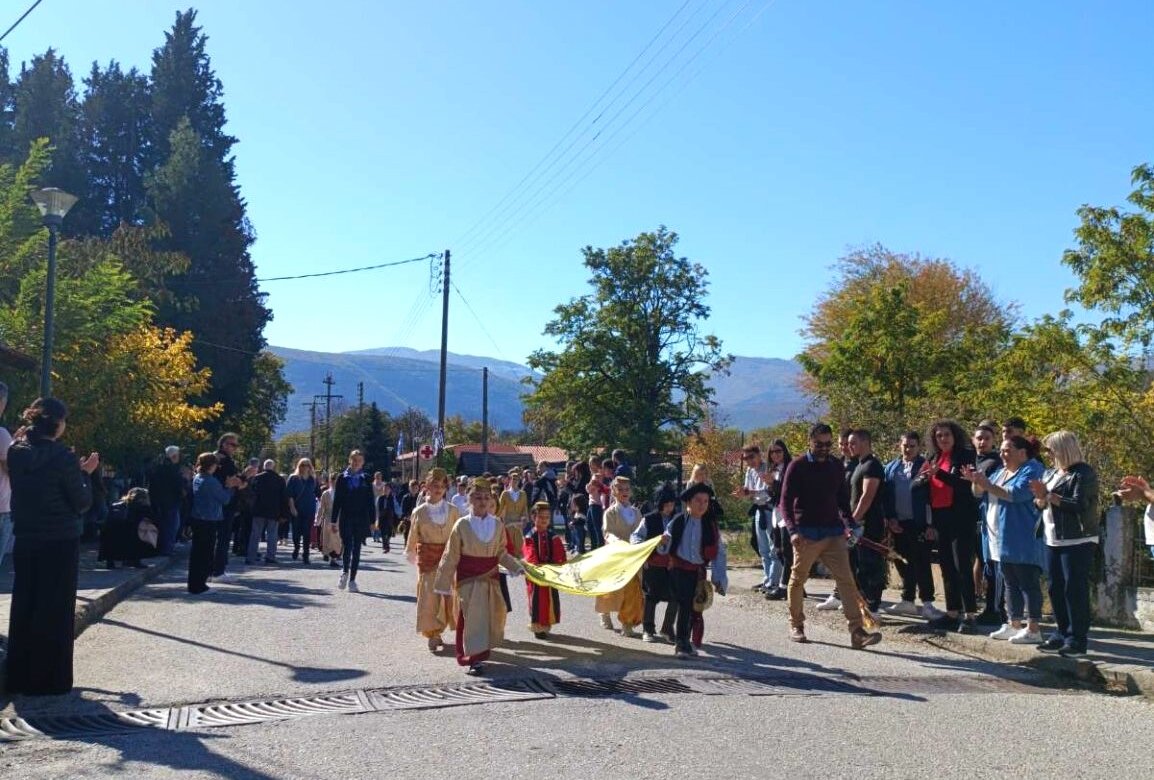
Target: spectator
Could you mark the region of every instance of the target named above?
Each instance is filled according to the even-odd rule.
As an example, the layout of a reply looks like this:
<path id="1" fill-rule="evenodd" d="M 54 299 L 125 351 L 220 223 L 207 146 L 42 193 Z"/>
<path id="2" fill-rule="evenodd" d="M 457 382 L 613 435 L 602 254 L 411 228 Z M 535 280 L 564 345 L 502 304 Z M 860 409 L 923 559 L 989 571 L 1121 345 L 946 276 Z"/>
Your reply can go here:
<path id="1" fill-rule="evenodd" d="M 932 627 L 967 633 L 975 631 L 976 597 L 972 572 L 977 536 L 977 503 L 968 480 L 963 476 L 973 470 L 976 456 L 964 432 L 957 423 L 949 420 L 939 420 L 932 425 L 927 436 L 929 454 L 921 472 L 914 481 L 915 487 L 928 489 L 930 516 L 927 540 L 937 539 L 939 558 L 946 598 L 947 614 L 929 622 Z"/>
<path id="2" fill-rule="evenodd" d="M 1004 588 L 1000 572 L 996 563 L 985 559 L 985 546 L 982 542 L 982 524 L 980 521 L 977 529 L 978 543 L 975 549 L 975 561 L 974 574 L 976 590 L 984 595 L 984 607 L 974 620 L 981 625 L 1002 625 L 1008 622 L 1004 609 Z M 976 455 L 976 469 L 989 477 L 1003 465 L 995 445 L 1000 427 L 994 420 L 984 420 L 976 427 L 972 440 Z"/>
<path id="3" fill-rule="evenodd" d="M 586 551 L 586 543 L 589 524 L 589 496 L 584 493 L 577 493 L 571 498 L 568 522 L 568 526 L 575 545 L 574 552 L 579 555 L 583 555 Z"/>
<path id="4" fill-rule="evenodd" d="M 23 415 L 28 427 L 8 450 L 7 464 L 12 489 L 13 554 L 14 568 L 7 648 L 7 689 L 9 694 L 51 695 L 69 693 L 73 684 L 73 649 L 82 515 L 91 500 L 89 478 L 99 465 L 99 457 L 95 452 L 80 461 L 59 439 L 66 429 L 67 408 L 56 398 L 39 398 Z"/>
<path id="5" fill-rule="evenodd" d="M 533 485 L 531 503 L 536 503 L 542 501 L 549 503 L 552 511 L 556 511 L 558 504 L 558 496 L 555 472 L 543 461 L 538 464 L 537 471 L 537 478 Z"/>
<path id="6" fill-rule="evenodd" d="M 244 489 L 247 479 L 255 474 L 254 470 L 246 469 L 242 472 L 238 467 L 234 458 L 239 446 L 239 438 L 237 434 L 229 432 L 219 436 L 216 457 L 216 467 L 212 474 L 224 487 L 233 482 L 236 488 L 232 494 L 229 503 L 225 508 L 217 531 L 212 576 L 215 581 L 232 576 L 227 570 L 230 548 L 234 531 L 235 519 L 238 511 L 237 492 Z M 234 483 L 232 477 L 239 477 L 239 483 Z"/>
<path id="7" fill-rule="evenodd" d="M 105 561 L 108 569 L 115 569 L 118 562 L 136 568 L 149 568 L 141 560 L 158 552 L 159 544 L 155 549 L 145 543 L 140 536 L 140 524 L 145 521 L 151 522 L 159 528 L 151 502 L 149 490 L 137 487 L 129 490 L 126 496 L 115 504 L 101 530 L 98 560 Z"/>
<path id="8" fill-rule="evenodd" d="M 187 588 L 189 593 L 197 595 L 208 590 L 207 581 L 214 564 L 214 558 L 218 549 L 218 536 L 223 532 L 226 507 L 231 501 L 232 493 L 241 483 L 240 476 L 234 475 L 222 484 L 215 476 L 219 464 L 216 453 L 204 453 L 197 457 L 196 473 L 192 482 L 192 504 L 190 512 L 190 524 L 192 532 L 192 544 L 189 558 Z"/>
<path id="9" fill-rule="evenodd" d="M 868 430 L 858 429 L 851 433 L 849 441 L 850 449 L 856 465 L 850 477 L 850 501 L 852 521 L 863 528 L 863 537 L 880 544 L 884 542 L 886 530 L 881 488 L 885 480 L 885 469 L 872 451 L 872 435 Z M 870 611 L 877 611 L 880 607 L 882 595 L 886 584 L 888 564 L 885 558 L 876 551 L 859 546 L 855 551 L 855 566 L 858 585 Z"/>
<path id="10" fill-rule="evenodd" d="M 1039 646 L 1041 650 L 1075 658 L 1086 655 L 1090 618 L 1090 571 L 1094 550 L 1099 541 L 1098 497 L 1099 493 L 1097 474 L 1084 460 L 1079 441 L 1074 433 L 1062 430 L 1047 435 L 1042 442 L 1053 458 L 1054 467 L 1041 479 L 1031 483 L 1036 505 L 1042 510 L 1049 582 L 1049 594 L 1058 630 Z"/>
<path id="11" fill-rule="evenodd" d="M 450 500 L 453 505 L 457 508 L 459 516 L 463 517 L 469 513 L 469 481 L 467 476 L 462 475 L 457 478 L 457 491 Z"/>
<path id="12" fill-rule="evenodd" d="M 276 553 L 279 536 L 279 524 L 287 516 L 289 498 L 285 480 L 276 470 L 276 462 L 267 458 L 262 465 L 262 471 L 249 481 L 249 491 L 251 500 L 252 524 L 247 548 L 246 563 L 253 566 L 258 562 L 260 542 L 265 541 L 265 549 L 264 564 L 277 565 Z"/>
<path id="13" fill-rule="evenodd" d="M 340 558 L 343 552 L 339 530 L 333 519 L 332 511 L 335 479 L 328 479 L 327 484 L 319 498 L 314 526 L 319 528 L 319 545 L 322 552 L 323 560 L 328 561 L 332 569 L 340 566 Z"/>
<path id="14" fill-rule="evenodd" d="M 783 439 L 777 439 L 769 446 L 768 488 L 770 505 L 772 509 L 772 528 L 773 543 L 782 564 L 781 580 L 774 589 L 765 591 L 765 599 L 770 600 L 781 600 L 786 598 L 789 579 L 793 561 L 793 549 L 789 541 L 780 509 L 780 500 L 785 471 L 792 459 L 790 451 Z M 719 561 L 725 551 L 724 543 L 719 550 Z"/>
<path id="15" fill-rule="evenodd" d="M 179 447 L 172 445 L 165 448 L 164 454 L 151 476 L 148 493 L 159 534 L 157 549 L 158 555 L 170 556 L 179 538 L 180 520 L 180 510 L 183 497 L 184 484 L 181 472 L 180 462 L 181 452 Z"/>
<path id="16" fill-rule="evenodd" d="M 616 464 L 613 476 L 615 477 L 619 476 L 634 480 L 636 479 L 633 466 L 627 460 L 625 451 L 621 449 L 615 449 L 611 454 L 611 458 Z"/>
<path id="17" fill-rule="evenodd" d="M 300 554 L 303 565 L 307 566 L 310 562 L 309 558 L 311 535 L 317 508 L 317 481 L 314 475 L 314 469 L 310 459 L 301 457 L 297 463 L 293 473 L 287 480 L 286 487 L 289 514 L 291 518 L 293 551 L 291 560 L 297 560 Z"/>
<path id="18" fill-rule="evenodd" d="M 988 559 L 996 562 L 1002 574 L 1005 587 L 1009 622 L 989 636 L 994 639 L 1008 640 L 1014 644 L 1041 644 L 1040 627 L 1042 600 L 1040 581 L 1043 551 L 1038 535 L 1039 513 L 1034 504 L 1031 483 L 1041 477 L 1042 471 L 1030 443 L 1022 436 L 1014 435 L 1002 441 L 1000 453 L 1004 466 L 989 477 L 974 469 L 968 471 L 966 478 L 972 482 L 974 495 L 982 496 L 983 535 Z"/>
<path id="19" fill-rule="evenodd" d="M 11 485 L 8 473 L 7 462 L 8 451 L 14 439 L 6 428 L 0 425 L 0 570 L 3 570 L 4 559 L 10 554 L 13 540 L 11 513 Z M 0 382 L 0 417 L 7 407 L 9 389 L 5 383 Z"/>
<path id="20" fill-rule="evenodd" d="M 398 521 L 397 505 L 392 494 L 392 484 L 386 481 L 380 488 L 380 492 L 376 497 L 376 520 L 383 552 L 387 553 L 391 551 L 391 539 Z"/>
<path id="21" fill-rule="evenodd" d="M 733 490 L 733 497 L 747 497 L 751 502 L 750 511 L 753 527 L 753 537 L 756 542 L 756 549 L 762 561 L 763 579 L 753 590 L 768 593 L 776 592 L 780 586 L 782 565 L 772 540 L 773 516 L 764 464 L 760 447 L 755 444 L 744 446 L 741 457 L 745 465 L 743 484 Z"/>
<path id="22" fill-rule="evenodd" d="M 900 456 L 886 465 L 883 499 L 887 526 L 892 534 L 895 551 L 906 559 L 906 563 L 898 563 L 897 568 L 902 580 L 901 601 L 887 610 L 889 614 L 913 616 L 920 615 L 930 621 L 941 616 L 934 606 L 935 588 L 931 565 L 931 547 L 926 537 L 928 505 L 926 485 L 914 488 L 914 480 L 926 463 L 921 453 L 921 436 L 915 431 L 907 431 L 900 439 Z M 922 604 L 920 612 L 914 601 L 915 595 L 921 598 Z"/>

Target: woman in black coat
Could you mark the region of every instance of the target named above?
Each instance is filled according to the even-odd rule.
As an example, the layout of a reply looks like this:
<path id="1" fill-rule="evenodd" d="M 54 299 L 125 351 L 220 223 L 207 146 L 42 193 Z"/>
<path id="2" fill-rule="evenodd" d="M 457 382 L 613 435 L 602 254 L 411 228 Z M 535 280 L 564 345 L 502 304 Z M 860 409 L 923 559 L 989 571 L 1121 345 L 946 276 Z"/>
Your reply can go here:
<path id="1" fill-rule="evenodd" d="M 333 502 L 330 522 L 338 525 L 343 547 L 343 568 L 338 587 L 342 590 L 347 586 L 350 591 L 357 592 L 356 578 L 359 566 L 361 547 L 370 530 L 376 511 L 372 482 L 363 470 L 365 459 L 360 449 L 350 452 L 348 468 L 337 477 L 333 492 Z"/>
<path id="2" fill-rule="evenodd" d="M 67 407 L 55 398 L 37 399 L 24 414 L 28 429 L 9 449 L 8 463 L 12 492 L 12 516 L 15 540 L 13 558 L 15 567 L 9 623 L 7 663 L 7 692 L 46 696 L 70 692 L 73 684 L 73 643 L 82 517 L 91 502 L 89 476 L 100 464 L 96 452 L 81 461 L 59 440 L 66 427 Z"/>
<path id="3" fill-rule="evenodd" d="M 116 502 L 101 530 L 98 559 L 105 562 L 108 569 L 115 569 L 118 562 L 136 568 L 148 568 L 140 559 L 156 555 L 156 547 L 145 543 L 140 537 L 140 524 L 146 520 L 156 526 L 148 490 L 141 488 L 132 488 L 121 502 Z"/>

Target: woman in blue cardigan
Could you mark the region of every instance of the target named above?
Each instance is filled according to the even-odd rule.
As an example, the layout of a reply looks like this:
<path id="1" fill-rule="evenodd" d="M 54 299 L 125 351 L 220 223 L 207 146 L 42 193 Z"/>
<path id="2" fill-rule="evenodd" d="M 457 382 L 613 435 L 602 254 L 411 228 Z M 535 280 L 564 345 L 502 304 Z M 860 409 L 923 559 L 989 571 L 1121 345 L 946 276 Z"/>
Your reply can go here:
<path id="1" fill-rule="evenodd" d="M 1042 476 L 1043 467 L 1035 458 L 1036 446 L 1022 436 L 1011 436 L 1003 441 L 999 453 L 1004 465 L 989 477 L 978 471 L 970 471 L 966 477 L 972 482 L 975 495 L 981 498 L 982 538 L 988 561 L 996 561 L 1005 581 L 1006 609 L 1011 621 L 989 635 L 992 639 L 1007 639 L 1012 644 L 1040 644 L 1043 640 L 1040 630 L 1042 603 L 1040 580 L 1043 562 L 1044 545 L 1039 533 L 1040 516 L 1030 484 Z"/>

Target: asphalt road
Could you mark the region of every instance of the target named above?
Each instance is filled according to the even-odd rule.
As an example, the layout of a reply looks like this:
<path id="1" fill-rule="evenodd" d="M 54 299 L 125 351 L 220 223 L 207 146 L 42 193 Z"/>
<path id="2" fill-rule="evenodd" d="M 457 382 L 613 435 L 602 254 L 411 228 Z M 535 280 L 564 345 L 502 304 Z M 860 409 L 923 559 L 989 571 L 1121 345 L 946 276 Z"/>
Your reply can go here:
<path id="1" fill-rule="evenodd" d="M 838 776 L 877 769 L 895 777 L 1059 774 L 1080 777 L 1130 776 L 1136 767 L 1154 766 L 1154 741 L 1147 736 L 1154 713 L 1145 701 L 1061 688 L 1033 673 L 952 654 L 913 639 L 855 652 L 834 618 L 809 623 L 810 645 L 789 644 L 781 611 L 744 592 L 753 572 L 734 572 L 732 592 L 706 613 L 706 647 L 699 660 L 675 660 L 670 645 L 647 645 L 600 629 L 590 600 L 565 597 L 555 639 L 537 642 L 527 628 L 523 584 L 513 580 L 514 605 L 505 647 L 495 654 L 487 675 L 494 680 L 772 678 L 785 688 L 769 695 L 641 692 L 611 697 L 568 696 L 512 703 L 486 703 L 440 709 L 326 715 L 232 727 L 0 743 L 0 777 L 362 778 L 388 774 L 405 777 L 464 772 L 471 777 L 508 777 L 545 771 L 557 777 L 666 777 L 682 766 L 696 776 Z M 414 629 L 413 573 L 400 555 L 369 547 L 360 578 L 361 594 L 337 591 L 337 573 L 317 563 L 254 569 L 196 599 L 185 594 L 179 565 L 86 631 L 77 642 L 77 691 L 70 696 L 7 702 L 0 714 L 92 713 L 251 699 L 274 699 L 344 691 L 471 683 L 449 654 L 431 655 Z"/>

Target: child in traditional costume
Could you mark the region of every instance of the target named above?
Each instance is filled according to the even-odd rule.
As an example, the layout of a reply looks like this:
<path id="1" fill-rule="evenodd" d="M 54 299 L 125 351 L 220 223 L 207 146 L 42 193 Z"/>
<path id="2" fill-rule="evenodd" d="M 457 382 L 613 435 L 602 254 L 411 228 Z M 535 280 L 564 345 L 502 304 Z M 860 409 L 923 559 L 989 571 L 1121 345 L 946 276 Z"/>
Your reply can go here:
<path id="1" fill-rule="evenodd" d="M 681 659 L 698 655 L 691 639 L 691 626 L 700 619 L 700 612 L 708 606 L 708 601 L 712 594 L 712 588 L 706 580 L 706 572 L 717 555 L 720 536 L 717 524 L 709 516 L 711 492 L 707 485 L 699 482 L 686 488 L 681 497 L 685 510 L 673 518 L 663 535 L 666 539 L 658 548 L 659 552 L 669 555 L 669 581 L 671 593 L 677 604 L 675 655 Z"/>
<path id="2" fill-rule="evenodd" d="M 457 508 L 444 498 L 449 486 L 447 473 L 442 468 L 433 468 L 427 476 L 424 484 L 429 499 L 415 508 L 412 513 L 410 530 L 406 542 L 406 558 L 418 569 L 417 592 L 417 632 L 426 638 L 430 652 L 435 652 L 444 645 L 442 634 L 452 622 L 455 613 L 452 597 L 434 593 L 434 581 L 438 565 L 445 550 L 449 536 L 459 516 Z"/>
<path id="3" fill-rule="evenodd" d="M 552 531 L 552 509 L 547 501 L 538 501 L 533 508 L 534 530 L 524 536 L 523 559 L 532 564 L 559 564 L 567 561 L 563 539 Z M 547 639 L 551 626 L 560 621 L 560 600 L 557 590 L 526 581 L 531 630 L 537 639 Z"/>
<path id="4" fill-rule="evenodd" d="M 662 636 L 672 643 L 676 641 L 674 627 L 678 607 L 671 595 L 669 583 L 669 556 L 654 550 L 642 571 L 642 588 L 644 599 L 642 640 L 646 642 L 658 642 Z M 666 485 L 658 494 L 655 500 L 657 510 L 644 516 L 643 521 L 633 533 L 630 541 L 635 545 L 663 535 L 673 516 L 676 505 L 676 494 Z M 661 631 L 657 633 L 655 624 L 657 604 L 661 602 L 668 602 Z"/>
<path id="5" fill-rule="evenodd" d="M 512 554 L 513 548 L 502 522 L 492 514 L 494 505 L 490 484 L 479 477 L 474 483 L 470 496 L 470 514 L 456 522 L 450 533 L 445 551 L 438 566 L 434 583 L 434 592 L 447 597 L 456 591 L 458 608 L 456 626 L 456 655 L 458 664 L 468 667 L 469 674 L 478 674 L 493 648 L 503 640 L 507 614 L 498 579 L 498 566 L 504 566 L 511 574 L 520 574 L 523 570 L 519 560 Z"/>
<path id="6" fill-rule="evenodd" d="M 601 616 L 601 627 L 614 630 L 611 613 L 617 611 L 621 626 L 621 636 L 632 638 L 638 636 L 634 629 L 643 620 L 643 598 L 639 573 L 619 590 L 609 594 L 596 597 L 595 609 Z M 616 477 L 612 483 L 613 502 L 604 514 L 602 524 L 606 543 L 628 543 L 641 518 L 639 511 L 631 505 L 631 481 L 625 477 Z"/>

